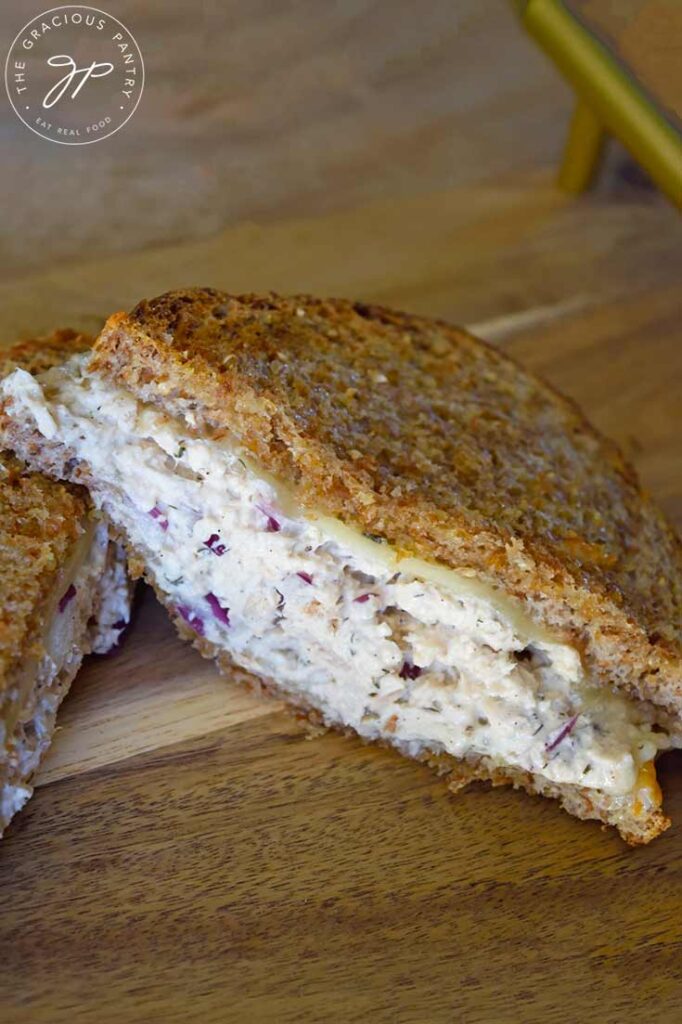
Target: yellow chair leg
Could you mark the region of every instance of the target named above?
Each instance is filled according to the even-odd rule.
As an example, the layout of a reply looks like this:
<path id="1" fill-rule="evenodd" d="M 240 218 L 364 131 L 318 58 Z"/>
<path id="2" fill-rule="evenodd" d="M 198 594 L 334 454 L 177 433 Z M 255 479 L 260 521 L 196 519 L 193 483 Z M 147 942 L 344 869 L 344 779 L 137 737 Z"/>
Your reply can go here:
<path id="1" fill-rule="evenodd" d="M 581 193 L 589 186 L 598 166 L 602 150 L 605 134 L 603 126 L 585 100 L 579 99 L 573 114 L 558 180 L 560 187 L 572 193 Z"/>

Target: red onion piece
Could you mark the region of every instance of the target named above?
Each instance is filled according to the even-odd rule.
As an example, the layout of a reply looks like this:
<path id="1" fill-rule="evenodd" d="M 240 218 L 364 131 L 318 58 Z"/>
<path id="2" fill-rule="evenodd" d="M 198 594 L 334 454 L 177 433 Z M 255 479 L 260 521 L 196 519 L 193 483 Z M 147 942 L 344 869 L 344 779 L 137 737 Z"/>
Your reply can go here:
<path id="1" fill-rule="evenodd" d="M 155 505 L 148 513 L 153 519 L 157 520 L 159 525 L 164 531 L 168 530 L 169 523 L 167 518 L 163 518 L 163 514 L 161 510 Z"/>
<path id="2" fill-rule="evenodd" d="M 401 678 L 413 680 L 418 678 L 422 673 L 422 668 L 416 665 L 407 662 L 404 662 L 399 674 Z"/>
<path id="3" fill-rule="evenodd" d="M 230 626 L 229 609 L 222 606 L 214 593 L 207 593 L 205 597 L 216 619 L 226 626 Z"/>
<path id="4" fill-rule="evenodd" d="M 77 591 L 75 585 L 71 583 L 64 594 L 58 602 L 58 610 L 62 614 L 67 606 L 76 595 Z"/>
<path id="5" fill-rule="evenodd" d="M 227 549 L 225 545 L 221 543 L 217 543 L 220 539 L 219 534 L 211 534 L 207 540 L 203 542 L 205 547 L 212 551 L 216 556 L 221 557 L 225 554 Z"/>
<path id="6" fill-rule="evenodd" d="M 191 608 L 185 605 L 176 606 L 176 610 L 186 623 L 200 636 L 204 636 L 205 629 L 203 619 L 194 613 Z"/>
<path id="7" fill-rule="evenodd" d="M 545 749 L 547 753 L 552 752 L 572 731 L 575 726 L 579 716 L 579 714 L 575 714 L 569 721 L 557 734 L 551 742 L 545 745 Z"/>
<path id="8" fill-rule="evenodd" d="M 281 525 L 268 508 L 259 504 L 256 506 L 261 513 L 266 517 L 267 523 L 266 532 L 279 532 L 281 529 Z"/>

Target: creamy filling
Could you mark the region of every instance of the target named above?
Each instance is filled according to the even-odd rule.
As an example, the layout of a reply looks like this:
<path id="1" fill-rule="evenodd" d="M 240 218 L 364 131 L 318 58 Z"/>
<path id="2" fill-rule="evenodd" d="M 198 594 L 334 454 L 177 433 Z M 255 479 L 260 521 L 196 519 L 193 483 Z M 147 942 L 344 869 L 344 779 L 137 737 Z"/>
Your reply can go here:
<path id="1" fill-rule="evenodd" d="M 645 809 L 659 802 L 648 764 L 671 740 L 655 723 L 654 711 L 587 679 L 578 652 L 535 623 L 518 604 L 464 568 L 457 571 L 406 557 L 337 521 L 303 514 L 287 491 L 226 442 L 201 438 L 192 426 L 136 401 L 130 394 L 86 372 L 83 356 L 47 373 L 38 382 L 19 369 L 2 384 L 18 415 L 31 417 L 42 436 L 62 444 L 92 471 L 94 498 L 144 557 L 147 567 L 191 630 L 227 652 L 240 666 L 272 681 L 294 700 L 318 709 L 329 723 L 350 726 L 367 739 L 387 739 L 412 756 L 424 751 L 476 758 L 529 771 L 552 782 L 594 789 Z"/>
<path id="2" fill-rule="evenodd" d="M 93 621 L 88 625 L 88 644 L 90 652 L 96 654 L 107 654 L 120 643 L 122 633 L 130 621 L 133 585 L 127 576 L 125 558 L 119 545 L 110 540 L 105 565 L 99 579 L 97 610 Z"/>

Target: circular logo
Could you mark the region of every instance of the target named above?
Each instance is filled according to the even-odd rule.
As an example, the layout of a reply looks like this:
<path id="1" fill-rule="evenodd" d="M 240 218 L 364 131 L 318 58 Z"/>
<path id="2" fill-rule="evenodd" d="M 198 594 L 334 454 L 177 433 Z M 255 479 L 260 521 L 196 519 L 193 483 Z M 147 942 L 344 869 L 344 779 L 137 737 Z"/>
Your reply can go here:
<path id="1" fill-rule="evenodd" d="M 10 47 L 5 66 L 5 84 L 13 109 L 26 126 L 45 139 L 66 145 L 83 145 L 103 140 L 118 131 L 130 119 L 140 101 L 144 84 L 144 65 L 140 49 L 131 33 L 120 21 L 103 11 L 87 6 L 69 5 L 54 8 L 32 19 L 18 34 Z"/>

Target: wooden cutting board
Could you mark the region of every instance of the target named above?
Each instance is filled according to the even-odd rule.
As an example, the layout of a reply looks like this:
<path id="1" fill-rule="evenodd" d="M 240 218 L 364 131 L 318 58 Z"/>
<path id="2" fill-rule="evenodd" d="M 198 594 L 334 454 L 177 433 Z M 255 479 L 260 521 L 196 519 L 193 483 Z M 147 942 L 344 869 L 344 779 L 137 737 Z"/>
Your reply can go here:
<path id="1" fill-rule="evenodd" d="M 130 635 L 119 656 L 89 660 L 61 712 L 61 727 L 35 797 L 0 846 L 0 1019 L 4 1022 L 348 1022 L 597 1022 L 678 1020 L 682 989 L 682 762 L 673 754 L 661 768 L 673 829 L 647 849 L 627 850 L 615 835 L 564 816 L 552 802 L 477 787 L 454 798 L 427 768 L 335 734 L 310 739 L 297 720 L 225 680 L 174 635 L 149 591 L 142 593 Z M 306 290 L 385 302 L 473 325 L 579 400 L 597 424 L 619 440 L 671 517 L 682 525 L 681 433 L 682 345 L 680 337 L 682 238 L 668 206 L 647 200 L 567 202 L 541 178 L 384 203 L 315 220 L 234 228 L 214 240 L 87 263 L 0 285 L 2 341 L 61 324 L 95 328 L 104 314 L 171 287 L 197 283 L 240 289 Z"/>

